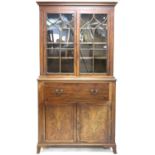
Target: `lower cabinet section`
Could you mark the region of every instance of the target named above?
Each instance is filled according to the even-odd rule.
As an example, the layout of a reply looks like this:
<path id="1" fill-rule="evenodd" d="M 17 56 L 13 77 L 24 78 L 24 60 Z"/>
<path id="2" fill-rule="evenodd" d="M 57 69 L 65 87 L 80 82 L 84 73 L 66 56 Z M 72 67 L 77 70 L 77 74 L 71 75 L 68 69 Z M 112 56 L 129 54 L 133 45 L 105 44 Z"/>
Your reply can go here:
<path id="1" fill-rule="evenodd" d="M 61 142 L 61 143 L 66 142 L 70 143 L 71 142 L 92 143 L 109 143 L 110 127 L 110 117 L 109 106 L 104 104 L 93 104 L 85 103 L 79 104 L 74 103 L 76 104 L 60 104 L 46 105 L 45 108 L 45 141 L 48 142 L 54 143 Z"/>
<path id="2" fill-rule="evenodd" d="M 91 81 L 90 83 L 82 83 L 78 82 L 74 83 L 68 83 L 64 82 L 60 83 L 55 82 L 39 81 L 39 138 L 38 147 L 49 146 L 96 146 L 111 147 L 115 150 L 115 121 L 115 81 L 109 82 L 96 83 Z"/>

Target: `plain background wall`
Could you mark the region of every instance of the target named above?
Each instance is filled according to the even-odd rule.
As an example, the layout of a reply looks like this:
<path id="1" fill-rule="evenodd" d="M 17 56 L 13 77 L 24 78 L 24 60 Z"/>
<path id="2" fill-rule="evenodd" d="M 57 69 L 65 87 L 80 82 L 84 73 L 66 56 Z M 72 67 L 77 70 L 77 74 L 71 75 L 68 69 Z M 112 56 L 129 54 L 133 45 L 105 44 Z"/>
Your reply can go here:
<path id="1" fill-rule="evenodd" d="M 138 155 L 155 154 L 155 71 L 155 0 L 119 0 L 115 10 L 115 63 L 114 72 L 117 79 L 117 100 L 116 135 L 116 140 L 118 147 L 118 154 L 125 155 L 137 154 Z M 0 155 L 34 155 L 36 151 L 37 137 L 37 80 L 39 73 L 39 10 L 37 5 L 34 0 L 13 0 L 1 1 L 0 4 Z M 72 152 L 48 152 L 42 154 L 73 154 Z M 89 154 L 113 154 L 110 152 L 89 152 Z M 76 152 L 75 154 L 88 154 L 88 152 Z"/>

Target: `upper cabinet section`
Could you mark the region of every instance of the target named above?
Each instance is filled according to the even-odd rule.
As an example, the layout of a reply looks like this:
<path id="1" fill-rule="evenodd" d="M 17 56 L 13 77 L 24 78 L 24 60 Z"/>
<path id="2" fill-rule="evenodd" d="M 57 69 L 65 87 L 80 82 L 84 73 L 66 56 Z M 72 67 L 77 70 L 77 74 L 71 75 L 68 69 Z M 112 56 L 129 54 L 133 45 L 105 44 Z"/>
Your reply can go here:
<path id="1" fill-rule="evenodd" d="M 112 2 L 100 2 L 96 3 L 80 2 L 38 2 L 40 9 L 40 69 L 41 75 L 54 76 L 64 76 L 62 77 L 75 76 L 112 76 L 113 72 L 113 19 L 114 7 L 116 3 Z"/>

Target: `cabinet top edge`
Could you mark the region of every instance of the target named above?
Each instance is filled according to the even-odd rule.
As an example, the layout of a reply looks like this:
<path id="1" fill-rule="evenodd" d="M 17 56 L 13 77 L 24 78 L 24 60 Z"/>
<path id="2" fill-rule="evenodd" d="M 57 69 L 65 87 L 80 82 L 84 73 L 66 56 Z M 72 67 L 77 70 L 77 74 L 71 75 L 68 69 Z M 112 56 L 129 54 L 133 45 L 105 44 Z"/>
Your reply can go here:
<path id="1" fill-rule="evenodd" d="M 115 77 L 109 77 L 105 78 L 107 77 L 99 78 L 85 78 L 87 77 L 81 78 L 70 78 L 72 77 L 68 78 L 55 78 L 41 77 L 41 75 L 38 79 L 38 81 L 116 81 Z"/>
<path id="2" fill-rule="evenodd" d="M 97 1 L 99 0 L 93 1 L 88 1 L 90 2 L 86 1 L 64 1 L 60 0 L 62 1 L 36 1 L 36 3 L 40 6 L 51 6 L 55 5 L 70 6 L 68 5 L 76 6 L 80 6 L 84 5 L 89 6 L 87 5 L 92 6 L 114 6 L 118 3 L 115 1 L 108 1 L 110 2 L 106 1 Z"/>

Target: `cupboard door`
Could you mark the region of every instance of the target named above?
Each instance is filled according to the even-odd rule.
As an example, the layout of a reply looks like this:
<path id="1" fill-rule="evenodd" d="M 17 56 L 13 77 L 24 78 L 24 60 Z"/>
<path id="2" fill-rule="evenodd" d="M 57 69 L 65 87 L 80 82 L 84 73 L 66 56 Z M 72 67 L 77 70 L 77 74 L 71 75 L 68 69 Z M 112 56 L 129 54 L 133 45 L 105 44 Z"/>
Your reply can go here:
<path id="1" fill-rule="evenodd" d="M 75 116 L 74 118 L 75 111 L 74 113 L 75 107 L 73 104 L 54 104 L 52 105 L 46 105 L 45 110 L 45 138 L 47 142 L 73 142 L 75 138 L 74 133 L 75 129 L 74 126 L 75 122 L 74 124 Z"/>
<path id="2" fill-rule="evenodd" d="M 93 103 L 95 104 L 86 103 L 84 104 L 78 104 L 77 111 L 77 117 L 78 127 L 77 131 L 78 135 L 78 140 L 79 142 L 88 143 L 107 143 L 109 142 L 110 126 L 109 120 L 110 116 L 109 110 L 109 106 L 108 106 L 104 104 L 99 104 Z"/>

